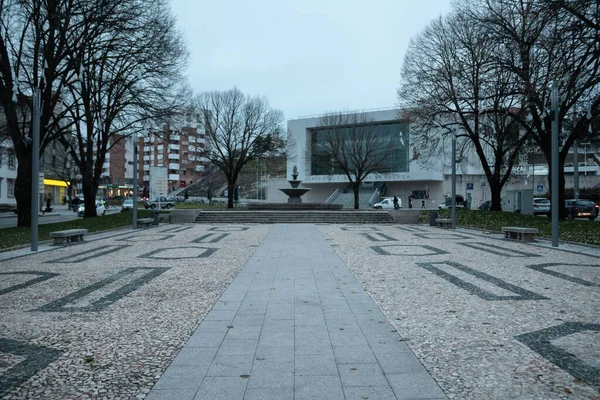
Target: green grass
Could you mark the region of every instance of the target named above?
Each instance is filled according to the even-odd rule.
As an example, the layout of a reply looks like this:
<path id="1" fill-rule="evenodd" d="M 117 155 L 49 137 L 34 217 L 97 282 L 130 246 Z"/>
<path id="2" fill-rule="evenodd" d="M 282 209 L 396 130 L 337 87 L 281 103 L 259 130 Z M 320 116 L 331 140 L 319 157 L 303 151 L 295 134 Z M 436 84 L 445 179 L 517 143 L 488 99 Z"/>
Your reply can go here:
<path id="1" fill-rule="evenodd" d="M 50 233 L 56 231 L 70 229 L 78 229 L 82 228 L 87 229 L 89 233 L 114 229 L 132 226 L 133 220 L 133 212 L 124 212 L 99 216 L 91 218 L 79 218 L 75 220 L 38 225 L 38 241 L 42 241 L 51 240 Z M 30 227 L 13 227 L 9 228 L 0 229 L 0 251 L 16 247 L 21 247 L 31 243 L 31 231 Z M 138 210 L 138 218 L 147 218 L 151 216 L 150 210 Z"/>
<path id="2" fill-rule="evenodd" d="M 466 227 L 499 233 L 502 226 L 516 226 L 537 228 L 539 231 L 538 237 L 551 238 L 552 234 L 551 218 L 539 216 L 522 215 L 517 213 L 505 212 L 498 212 L 475 210 L 466 210 L 461 208 L 457 208 L 457 218 L 456 222 L 458 227 Z M 583 220 L 566 220 L 560 221 L 559 228 L 559 240 L 566 242 L 573 242 L 596 245 L 600 245 L 600 223 L 595 221 Z M 451 218 L 451 209 L 437 211 L 440 218 Z M 429 215 L 427 211 L 422 211 L 419 216 L 422 222 L 429 222 Z"/>

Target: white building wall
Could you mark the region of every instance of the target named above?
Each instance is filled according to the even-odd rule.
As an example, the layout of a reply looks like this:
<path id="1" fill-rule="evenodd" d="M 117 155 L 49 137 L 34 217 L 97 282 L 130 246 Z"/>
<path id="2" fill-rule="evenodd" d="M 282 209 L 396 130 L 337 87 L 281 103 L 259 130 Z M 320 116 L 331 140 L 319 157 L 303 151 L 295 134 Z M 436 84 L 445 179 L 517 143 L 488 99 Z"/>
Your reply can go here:
<path id="1" fill-rule="evenodd" d="M 310 156 L 311 138 L 309 129 L 318 127 L 320 122 L 320 116 L 293 120 L 288 121 L 289 140 L 291 144 L 288 151 L 287 172 L 288 179 L 292 179 L 292 170 L 295 165 L 299 171 L 298 179 L 304 182 L 300 185 L 313 189 L 302 197 L 304 202 L 318 202 L 326 200 L 336 189 L 344 187 L 348 182 L 347 177 L 343 174 L 327 176 L 321 175 L 312 176 L 310 169 Z M 377 174 L 368 177 L 368 181 L 388 181 L 388 190 L 386 195 L 397 195 L 403 197 L 404 204 L 408 204 L 408 198 L 411 190 L 423 190 L 427 187 L 432 192 L 441 193 L 444 179 L 440 162 L 432 166 L 422 164 L 416 161 L 410 161 L 408 171 L 388 174 Z M 367 119 L 377 122 L 392 121 L 397 120 L 399 109 L 388 109 L 379 111 L 365 112 Z M 413 151 L 409 144 L 409 160 L 413 159 Z"/>

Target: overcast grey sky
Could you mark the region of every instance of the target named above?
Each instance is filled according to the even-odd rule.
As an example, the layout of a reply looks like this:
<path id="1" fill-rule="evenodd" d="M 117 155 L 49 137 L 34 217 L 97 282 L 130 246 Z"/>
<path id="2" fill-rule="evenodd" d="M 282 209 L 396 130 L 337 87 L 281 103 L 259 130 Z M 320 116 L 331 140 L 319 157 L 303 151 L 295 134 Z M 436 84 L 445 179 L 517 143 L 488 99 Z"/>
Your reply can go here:
<path id="1" fill-rule="evenodd" d="M 417 34 L 433 19 L 450 11 L 450 0 L 244 0 L 222 1 L 172 0 L 172 10 L 178 20 L 178 27 L 185 35 L 191 54 L 188 76 L 190 83 L 195 92 L 229 89 L 236 86 L 245 93 L 266 95 L 272 107 L 282 109 L 286 120 L 303 116 L 343 110 L 359 110 L 395 106 L 401 66 L 410 38 Z"/>

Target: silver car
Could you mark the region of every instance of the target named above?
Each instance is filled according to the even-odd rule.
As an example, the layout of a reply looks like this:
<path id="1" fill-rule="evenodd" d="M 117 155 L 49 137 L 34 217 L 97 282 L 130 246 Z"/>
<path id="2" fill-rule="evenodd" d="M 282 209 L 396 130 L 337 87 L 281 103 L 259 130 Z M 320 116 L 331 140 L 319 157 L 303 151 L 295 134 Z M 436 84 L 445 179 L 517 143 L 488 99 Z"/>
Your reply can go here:
<path id="1" fill-rule="evenodd" d="M 533 201 L 533 214 L 536 215 L 545 215 L 549 217 L 550 216 L 551 208 L 551 201 L 546 198 L 534 198 Z"/>

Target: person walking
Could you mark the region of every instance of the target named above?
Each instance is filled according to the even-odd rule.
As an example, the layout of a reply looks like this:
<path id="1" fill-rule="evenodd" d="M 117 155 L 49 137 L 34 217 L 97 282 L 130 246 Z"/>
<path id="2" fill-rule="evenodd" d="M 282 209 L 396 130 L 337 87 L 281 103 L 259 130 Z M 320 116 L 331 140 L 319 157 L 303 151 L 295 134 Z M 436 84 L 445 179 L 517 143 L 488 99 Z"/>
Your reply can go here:
<path id="1" fill-rule="evenodd" d="M 393 201 L 394 209 L 397 210 L 399 209 L 398 199 L 395 195 Z"/>

